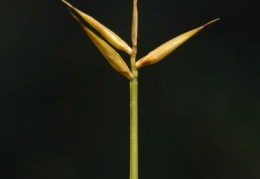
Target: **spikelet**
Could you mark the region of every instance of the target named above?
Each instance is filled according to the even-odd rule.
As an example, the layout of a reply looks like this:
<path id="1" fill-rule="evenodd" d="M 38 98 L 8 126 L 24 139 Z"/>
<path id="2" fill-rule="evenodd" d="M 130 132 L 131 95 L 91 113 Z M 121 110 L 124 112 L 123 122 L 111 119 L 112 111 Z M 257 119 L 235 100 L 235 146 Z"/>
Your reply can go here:
<path id="1" fill-rule="evenodd" d="M 128 67 L 124 61 L 118 53 L 110 46 L 104 41 L 95 34 L 89 29 L 85 27 L 84 29 L 87 33 L 90 38 L 103 55 L 116 71 L 117 71 L 126 77 L 130 80 L 131 80 L 134 78 Z"/>
<path id="2" fill-rule="evenodd" d="M 130 80 L 132 80 L 134 77 L 132 73 L 130 71 L 128 67 L 124 61 L 118 53 L 108 44 L 103 40 L 100 38 L 93 32 L 82 24 L 80 20 L 71 12 L 72 17 L 76 19 L 83 29 L 87 34 L 95 45 L 107 60 L 111 65 L 114 69 L 123 75 Z"/>
<path id="3" fill-rule="evenodd" d="M 206 23 L 206 24 L 194 29 L 180 35 L 174 38 L 163 44 L 154 50 L 149 53 L 145 56 L 136 62 L 136 64 L 135 64 L 137 69 L 147 65 L 153 64 L 158 62 L 161 60 L 186 41 L 197 33 L 208 25 L 220 19 L 216 19 Z"/>

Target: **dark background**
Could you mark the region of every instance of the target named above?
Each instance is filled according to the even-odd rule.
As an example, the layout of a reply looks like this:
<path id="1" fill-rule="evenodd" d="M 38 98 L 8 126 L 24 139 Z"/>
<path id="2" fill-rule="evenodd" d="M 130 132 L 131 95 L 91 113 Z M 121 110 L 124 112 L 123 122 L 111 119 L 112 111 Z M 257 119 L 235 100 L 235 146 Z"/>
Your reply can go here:
<path id="1" fill-rule="evenodd" d="M 255 1 L 207 0 L 186 0 L 182 1 L 162 0 L 139 0 L 139 44 L 138 59 L 153 49 L 171 38 L 219 17 L 220 21 L 209 26 L 180 47 L 160 63 L 140 69 L 139 80 L 140 179 L 260 179 L 260 82 L 259 7 Z M 65 5 L 59 1 L 52 0 L 38 1 L 33 0 L 21 1 L 6 1 L 1 1 L 0 10 L 0 172 L 0 179 L 100 179 L 106 178 L 117 179 L 128 178 L 129 166 L 129 87 L 127 79 L 113 70 L 80 27 L 69 14 Z M 122 37 L 130 44 L 132 0 L 88 0 L 70 0 L 72 4 L 91 15 Z M 120 52 L 125 60 L 129 62 L 128 56 Z"/>

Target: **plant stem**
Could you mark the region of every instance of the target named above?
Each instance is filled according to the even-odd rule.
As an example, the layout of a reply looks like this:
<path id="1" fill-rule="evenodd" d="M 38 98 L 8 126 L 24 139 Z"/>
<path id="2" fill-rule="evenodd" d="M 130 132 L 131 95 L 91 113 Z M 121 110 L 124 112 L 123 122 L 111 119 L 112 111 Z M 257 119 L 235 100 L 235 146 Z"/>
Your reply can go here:
<path id="1" fill-rule="evenodd" d="M 132 27 L 131 37 L 132 41 L 132 49 L 130 62 L 131 64 L 131 71 L 134 77 L 134 79 L 130 81 L 130 179 L 138 179 L 138 80 L 137 82 L 138 71 L 135 66 L 136 57 L 137 51 L 137 46 L 138 26 L 138 15 L 137 4 L 137 0 L 133 0 L 133 6 Z"/>
<path id="2" fill-rule="evenodd" d="M 130 81 L 130 179 L 138 179 L 138 83 L 137 79 L 134 79 Z"/>

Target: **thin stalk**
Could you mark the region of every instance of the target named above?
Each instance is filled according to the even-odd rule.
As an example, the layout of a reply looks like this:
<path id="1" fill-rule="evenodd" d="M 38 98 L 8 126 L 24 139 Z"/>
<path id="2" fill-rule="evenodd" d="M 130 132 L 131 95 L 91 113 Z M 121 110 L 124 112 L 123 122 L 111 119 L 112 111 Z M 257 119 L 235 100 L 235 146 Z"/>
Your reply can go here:
<path id="1" fill-rule="evenodd" d="M 138 83 L 137 79 L 134 79 L 130 81 L 130 179 L 138 179 Z"/>
<path id="2" fill-rule="evenodd" d="M 138 82 L 137 80 L 138 72 L 135 66 L 137 50 L 137 46 L 138 26 L 138 15 L 137 4 L 137 0 L 133 0 L 133 6 L 132 27 L 131 37 L 132 41 L 132 50 L 130 62 L 131 64 L 131 71 L 134 77 L 134 79 L 130 81 L 130 179 L 138 179 Z"/>

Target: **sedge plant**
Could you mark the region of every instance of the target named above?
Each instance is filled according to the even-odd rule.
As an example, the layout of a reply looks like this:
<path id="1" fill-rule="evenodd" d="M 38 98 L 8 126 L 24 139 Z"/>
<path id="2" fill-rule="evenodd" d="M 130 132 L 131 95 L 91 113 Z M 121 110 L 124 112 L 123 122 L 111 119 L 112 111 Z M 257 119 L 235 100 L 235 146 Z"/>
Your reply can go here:
<path id="1" fill-rule="evenodd" d="M 138 15 L 137 0 L 133 0 L 132 23 L 131 35 L 132 47 L 131 47 L 115 33 L 92 17 L 76 8 L 66 1 L 62 0 L 69 8 L 69 11 L 74 19 L 76 20 L 105 58 L 110 64 L 114 69 L 127 78 L 130 82 L 130 179 L 138 179 L 138 70 L 144 66 L 153 64 L 159 62 L 190 38 L 200 31 L 208 25 L 220 19 L 215 19 L 197 28 L 193 29 L 178 36 L 168 41 L 156 48 L 140 59 L 136 60 L 137 48 L 138 26 Z M 120 55 L 116 52 L 114 48 L 126 52 L 130 57 L 130 69 Z M 103 38 L 101 38 L 88 27 L 89 26 L 96 30 Z"/>

